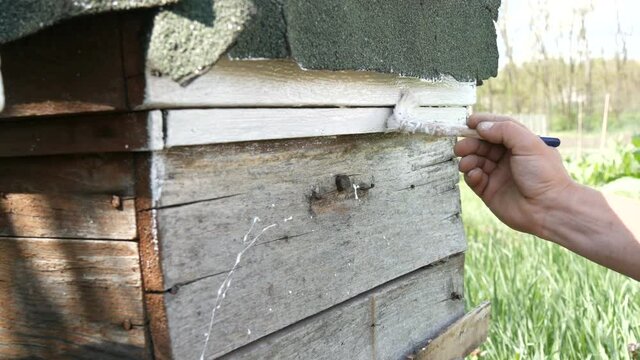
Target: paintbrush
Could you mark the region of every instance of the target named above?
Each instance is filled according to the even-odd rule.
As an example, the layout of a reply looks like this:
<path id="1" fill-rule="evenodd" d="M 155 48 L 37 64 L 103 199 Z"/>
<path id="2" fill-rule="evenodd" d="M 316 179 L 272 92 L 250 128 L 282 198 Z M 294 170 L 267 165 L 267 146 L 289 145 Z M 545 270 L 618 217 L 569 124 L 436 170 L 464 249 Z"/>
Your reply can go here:
<path id="1" fill-rule="evenodd" d="M 400 99 L 396 105 L 392 114 L 387 120 L 386 126 L 388 132 L 424 133 L 432 136 L 457 137 L 468 137 L 482 139 L 482 138 L 475 129 L 471 129 L 463 125 L 454 125 L 449 123 L 428 121 L 421 120 L 418 110 L 420 106 L 413 95 L 407 93 L 402 95 Z M 560 144 L 560 139 L 552 137 L 547 137 L 539 136 L 549 147 L 558 147 Z"/>

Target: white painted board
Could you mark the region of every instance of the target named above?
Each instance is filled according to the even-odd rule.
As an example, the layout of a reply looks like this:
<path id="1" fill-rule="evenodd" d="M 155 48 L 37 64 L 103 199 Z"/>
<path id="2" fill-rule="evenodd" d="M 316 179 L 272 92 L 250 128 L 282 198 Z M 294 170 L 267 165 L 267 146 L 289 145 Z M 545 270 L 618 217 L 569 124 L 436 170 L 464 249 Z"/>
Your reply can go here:
<path id="1" fill-rule="evenodd" d="M 374 72 L 354 71 L 301 70 L 293 60 L 270 60 L 236 61 L 221 59 L 211 70 L 184 87 L 165 77 L 156 77 L 147 72 L 145 91 L 139 104 L 132 104 L 139 109 L 153 109 L 225 107 L 289 107 L 312 106 L 394 106 L 403 92 L 412 91 L 422 106 L 467 106 L 476 103 L 476 85 L 472 82 L 458 82 L 451 78 L 431 81 Z"/>
<path id="2" fill-rule="evenodd" d="M 246 109 L 197 109 L 168 111 L 166 117 L 166 147 L 262 140 L 374 133 L 386 132 L 386 121 L 392 112 L 392 108 L 380 107 L 372 108 L 268 108 Z M 468 110 L 463 107 L 420 107 L 417 111 L 424 122 L 444 122 L 454 124 L 464 124 Z"/>

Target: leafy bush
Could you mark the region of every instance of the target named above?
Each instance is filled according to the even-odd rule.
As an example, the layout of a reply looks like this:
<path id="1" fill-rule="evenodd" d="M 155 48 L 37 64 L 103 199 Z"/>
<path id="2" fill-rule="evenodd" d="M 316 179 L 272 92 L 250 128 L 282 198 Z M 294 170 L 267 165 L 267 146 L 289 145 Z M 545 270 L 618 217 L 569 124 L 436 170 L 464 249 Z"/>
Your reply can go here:
<path id="1" fill-rule="evenodd" d="M 629 177 L 640 178 L 640 135 L 636 135 L 632 137 L 631 144 L 617 146 L 615 152 L 606 154 L 592 154 L 584 155 L 578 160 L 571 158 L 565 159 L 569 173 L 575 180 L 581 183 L 594 186 L 600 186 L 623 177 Z"/>

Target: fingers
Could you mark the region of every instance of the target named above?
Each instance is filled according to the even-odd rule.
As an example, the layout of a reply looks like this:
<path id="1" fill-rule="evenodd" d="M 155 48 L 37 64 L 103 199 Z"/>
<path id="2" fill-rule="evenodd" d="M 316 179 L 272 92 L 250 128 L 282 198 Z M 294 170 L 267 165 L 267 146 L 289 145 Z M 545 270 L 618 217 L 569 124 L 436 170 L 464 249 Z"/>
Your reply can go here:
<path id="1" fill-rule="evenodd" d="M 502 146 L 489 143 L 478 139 L 470 138 L 466 138 L 459 141 L 454 147 L 454 152 L 456 156 L 463 157 L 474 154 L 484 157 L 494 162 L 498 162 L 502 157 L 506 151 L 506 148 Z"/>
<path id="2" fill-rule="evenodd" d="M 489 182 L 489 176 L 480 169 L 476 168 L 467 173 L 464 177 L 465 181 L 469 186 L 478 196 L 482 196 Z"/>
<path id="3" fill-rule="evenodd" d="M 481 121 L 476 125 L 476 129 L 481 137 L 488 142 L 495 144 L 501 144 L 510 150 L 515 155 L 529 155 L 538 154 L 545 151 L 546 146 L 539 137 L 534 134 L 524 127 L 512 121 Z"/>
<path id="4" fill-rule="evenodd" d="M 492 122 L 504 122 L 508 121 L 516 123 L 520 126 L 525 127 L 525 126 L 516 120 L 508 116 L 495 114 L 483 113 L 474 113 L 468 117 L 467 122 L 467 126 L 470 128 L 475 129 L 479 123 L 487 121 Z"/>
<path id="5" fill-rule="evenodd" d="M 462 158 L 459 163 L 458 167 L 460 172 L 467 173 L 476 168 L 482 169 L 485 173 L 490 175 L 497 167 L 496 163 L 486 158 L 475 155 L 469 155 Z"/>

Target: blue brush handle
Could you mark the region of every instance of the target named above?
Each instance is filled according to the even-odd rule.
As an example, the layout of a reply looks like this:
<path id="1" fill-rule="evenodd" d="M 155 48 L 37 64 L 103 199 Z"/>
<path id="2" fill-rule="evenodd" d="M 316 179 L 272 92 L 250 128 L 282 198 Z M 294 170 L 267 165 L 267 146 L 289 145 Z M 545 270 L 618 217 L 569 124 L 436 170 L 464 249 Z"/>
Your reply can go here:
<path id="1" fill-rule="evenodd" d="M 560 146 L 561 142 L 562 141 L 558 138 L 552 137 L 546 137 L 540 136 L 540 139 L 544 141 L 545 144 L 551 147 L 553 147 L 555 148 Z"/>

